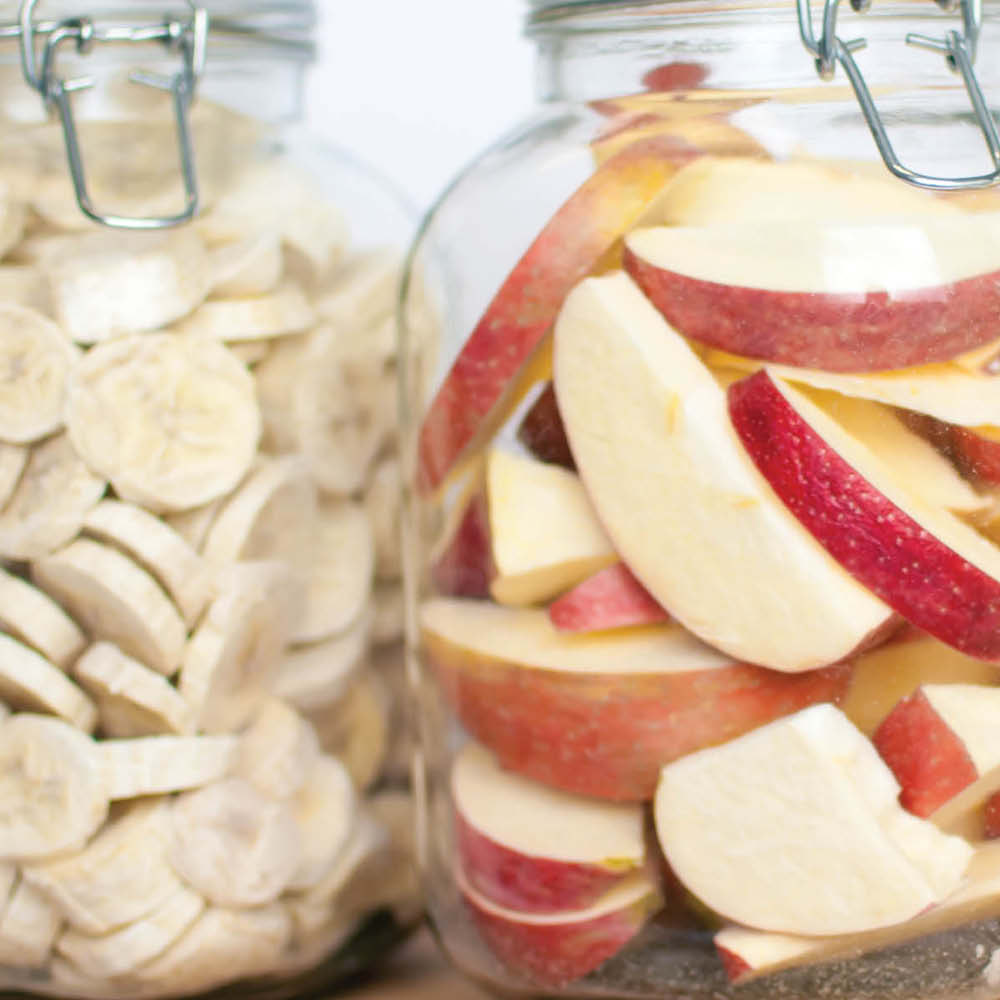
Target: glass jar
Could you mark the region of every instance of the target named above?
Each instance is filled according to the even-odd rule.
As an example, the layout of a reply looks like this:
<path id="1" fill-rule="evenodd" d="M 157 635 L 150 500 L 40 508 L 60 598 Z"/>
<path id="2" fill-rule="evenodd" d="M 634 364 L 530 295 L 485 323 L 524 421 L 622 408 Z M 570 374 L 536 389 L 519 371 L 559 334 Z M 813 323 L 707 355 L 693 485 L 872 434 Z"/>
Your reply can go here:
<path id="1" fill-rule="evenodd" d="M 313 3 L 64 2 L 0 3 L 0 134 L 0 372 L 0 752 L 3 788 L 0 827 L 0 991 L 87 997 L 189 995 L 238 983 L 239 996 L 323 991 L 374 962 L 417 921 L 396 679 L 401 670 L 394 309 L 405 247 L 414 221 L 408 206 L 374 170 L 310 136 L 299 125 L 302 78 L 313 57 Z"/>
<path id="2" fill-rule="evenodd" d="M 443 354 L 428 373 L 424 354 L 405 365 L 409 657 L 420 706 L 422 858 L 431 916 L 448 955 L 473 978 L 502 992 L 609 997 L 992 997 L 1000 986 L 1000 745 L 993 735 L 1000 716 L 999 388 L 1000 205 L 994 168 L 1000 157 L 987 102 L 1000 99 L 996 5 L 945 12 L 928 3 L 877 2 L 869 13 L 815 9 L 768 2 L 534 2 L 526 24 L 539 49 L 537 110 L 463 172 L 426 219 L 411 255 L 444 304 Z"/>

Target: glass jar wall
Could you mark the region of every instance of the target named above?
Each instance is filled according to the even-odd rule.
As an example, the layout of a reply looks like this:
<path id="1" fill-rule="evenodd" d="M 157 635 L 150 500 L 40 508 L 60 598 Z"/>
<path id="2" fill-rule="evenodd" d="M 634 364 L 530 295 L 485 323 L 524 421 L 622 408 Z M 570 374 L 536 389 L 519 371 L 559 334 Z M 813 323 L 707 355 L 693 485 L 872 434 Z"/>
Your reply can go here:
<path id="1" fill-rule="evenodd" d="M 208 4 L 205 64 L 198 58 L 202 17 L 183 3 L 42 3 L 30 12 L 41 95 L 26 82 L 18 56 L 18 4 L 2 4 L 0 202 L 0 468 L 0 745 L 4 802 L 0 824 L 0 990 L 82 997 L 183 996 L 237 983 L 240 996 L 326 990 L 375 960 L 416 921 L 415 888 L 409 857 L 409 800 L 397 694 L 402 624 L 397 523 L 395 292 L 413 219 L 407 207 L 374 171 L 297 127 L 301 78 L 312 58 L 312 4 Z M 91 89 L 70 88 L 69 114 L 60 122 L 60 86 L 92 75 Z M 70 167 L 75 155 L 86 191 L 74 189 Z M 185 177 L 185 129 L 190 129 L 193 160 Z"/>
<path id="2" fill-rule="evenodd" d="M 448 954 L 469 975 L 498 990 L 549 995 L 637 997 L 971 997 L 996 993 L 1000 929 L 997 721 L 1000 717 L 1000 553 L 997 549 L 1000 198 L 991 184 L 920 186 L 893 177 L 880 154 L 841 62 L 827 81 L 802 43 L 792 4 L 535 3 L 527 24 L 539 47 L 539 108 L 459 177 L 427 219 L 412 254 L 444 302 L 444 351 L 430 375 L 415 357 L 407 367 L 408 597 L 412 667 L 422 714 L 423 862 L 431 915 Z M 840 16 L 839 37 L 868 39 L 856 60 L 901 163 L 938 179 L 991 173 L 992 164 L 967 91 L 940 52 L 903 44 L 907 33 L 957 41 L 974 23 L 926 4 L 887 3 Z M 976 72 L 988 100 L 1000 96 L 994 14 L 987 3 Z"/>

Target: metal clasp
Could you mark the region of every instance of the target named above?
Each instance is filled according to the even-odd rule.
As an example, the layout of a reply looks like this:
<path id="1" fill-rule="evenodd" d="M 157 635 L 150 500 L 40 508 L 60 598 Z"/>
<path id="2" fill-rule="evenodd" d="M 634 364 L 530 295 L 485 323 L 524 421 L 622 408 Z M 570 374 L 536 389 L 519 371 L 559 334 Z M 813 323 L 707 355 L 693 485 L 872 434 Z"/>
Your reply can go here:
<path id="1" fill-rule="evenodd" d="M 906 43 L 944 54 L 950 68 L 961 75 L 974 109 L 976 119 L 983 134 L 995 169 L 991 173 L 955 178 L 929 176 L 912 170 L 901 163 L 895 153 L 868 87 L 852 53 L 866 47 L 865 39 L 841 40 L 836 33 L 836 19 L 840 0 L 826 0 L 821 34 L 818 41 L 813 32 L 810 0 L 797 0 L 800 33 L 804 46 L 815 57 L 817 73 L 824 79 L 832 79 L 838 63 L 844 68 L 885 165 L 896 176 L 914 185 L 937 190 L 951 190 L 988 187 L 1000 181 L 1000 141 L 996 125 L 974 71 L 974 65 L 982 18 L 981 0 L 959 0 L 963 24 L 963 31 L 951 30 L 943 40 L 912 33 L 906 35 Z M 853 10 L 863 13 L 870 5 L 870 0 L 850 0 Z M 936 0 L 943 10 L 954 10 L 955 0 Z"/>
<path id="2" fill-rule="evenodd" d="M 33 21 L 38 0 L 23 0 L 19 16 L 22 71 L 26 80 L 42 97 L 48 110 L 55 109 L 60 117 L 72 180 L 79 207 L 90 219 L 109 227 L 136 230 L 155 230 L 176 226 L 192 220 L 199 210 L 199 191 L 189 116 L 198 81 L 204 68 L 208 29 L 208 14 L 191 0 L 184 0 L 191 9 L 190 19 L 182 20 L 165 18 L 162 23 L 145 27 L 120 27 L 98 28 L 89 17 L 68 18 L 42 28 Z M 182 68 L 170 77 L 137 70 L 128 77 L 133 83 L 165 91 L 171 95 L 178 136 L 180 163 L 186 198 L 185 209 L 173 216 L 138 218 L 102 213 L 95 208 L 88 190 L 82 152 L 71 103 L 72 93 L 94 86 L 92 77 L 61 79 L 55 74 L 58 47 L 65 42 L 73 43 L 79 54 L 87 54 L 97 43 L 159 43 L 181 55 Z M 36 49 L 38 36 L 45 36 L 40 65 Z"/>

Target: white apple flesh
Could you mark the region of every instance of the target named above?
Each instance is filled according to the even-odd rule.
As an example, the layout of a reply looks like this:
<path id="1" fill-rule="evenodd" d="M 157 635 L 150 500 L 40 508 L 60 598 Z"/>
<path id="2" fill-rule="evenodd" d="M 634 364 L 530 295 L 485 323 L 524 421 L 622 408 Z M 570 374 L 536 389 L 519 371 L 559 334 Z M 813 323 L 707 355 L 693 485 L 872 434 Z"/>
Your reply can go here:
<path id="1" fill-rule="evenodd" d="M 494 755 L 476 743 L 468 743 L 453 763 L 451 781 L 459 859 L 467 882 L 474 890 L 498 905 L 523 912 L 548 913 L 582 909 L 590 906 L 622 879 L 644 867 L 646 855 L 642 806 L 604 802 L 551 789 L 500 768 Z"/>
<path id="2" fill-rule="evenodd" d="M 625 268 L 676 330 L 696 341 L 734 353 L 789 365 L 838 372 L 864 372 L 907 367 L 946 360 L 996 338 L 997 315 L 1000 308 L 1000 214 L 922 216 L 866 223 L 757 222 L 707 226 L 661 226 L 632 232 L 626 239 Z"/>
<path id="3" fill-rule="evenodd" d="M 966 654 L 983 660 L 1000 661 L 1000 550 L 972 528 L 948 512 L 923 501 L 894 469 L 891 455 L 877 455 L 802 394 L 764 370 L 728 387 L 729 407 L 734 426 L 745 449 L 786 506 L 847 571 L 911 623 Z"/>
<path id="4" fill-rule="evenodd" d="M 492 553 L 496 574 L 490 585 L 491 594 L 501 604 L 523 606 L 550 600 L 618 559 L 609 539 L 598 521 L 578 476 L 565 468 L 494 449 L 488 456 L 486 478 Z"/>
<path id="5" fill-rule="evenodd" d="M 934 825 L 909 814 L 896 802 L 899 786 L 870 743 L 833 705 L 817 705 L 758 729 L 728 743 L 687 756 L 664 767 L 653 804 L 658 838 L 674 873 L 701 902 L 728 919 L 758 929 L 790 934 L 823 935 L 858 933 L 900 923 L 937 904 L 959 887 L 972 851 L 963 839 L 943 834 Z"/>
<path id="6" fill-rule="evenodd" d="M 680 335 L 673 331 L 626 275 L 618 273 L 581 282 L 567 299 L 556 325 L 554 371 L 558 402 L 581 477 L 604 528 L 629 569 L 674 618 L 705 641 L 740 660 L 792 673 L 843 661 L 861 647 L 893 617 L 890 609 L 850 576 L 790 514 L 749 459 L 729 423 L 724 391 Z"/>

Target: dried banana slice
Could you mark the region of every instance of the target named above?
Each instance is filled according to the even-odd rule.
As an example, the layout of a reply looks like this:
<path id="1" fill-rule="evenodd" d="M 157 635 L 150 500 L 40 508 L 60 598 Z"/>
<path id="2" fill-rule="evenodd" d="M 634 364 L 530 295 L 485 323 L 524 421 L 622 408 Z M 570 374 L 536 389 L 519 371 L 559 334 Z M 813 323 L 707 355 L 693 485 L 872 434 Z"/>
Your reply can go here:
<path id="1" fill-rule="evenodd" d="M 0 510 L 11 500 L 28 460 L 30 449 L 26 447 L 0 442 Z"/>
<path id="2" fill-rule="evenodd" d="M 188 227 L 165 235 L 147 233 L 119 234 L 111 247 L 101 233 L 96 241 L 85 235 L 50 253 L 44 263 L 50 280 L 56 317 L 72 339 L 82 344 L 93 344 L 129 334 L 160 329 L 192 311 L 206 297 L 209 287 L 209 260 L 206 249 L 197 234 Z"/>
<path id="3" fill-rule="evenodd" d="M 286 802 L 266 798 L 247 782 L 237 778 L 231 778 L 180 796 L 172 804 L 172 838 L 168 851 L 170 861 L 181 878 L 204 894 L 212 902 L 221 906 L 257 906 L 272 902 L 283 892 L 297 870 L 301 854 L 300 837 L 290 805 Z"/>
<path id="4" fill-rule="evenodd" d="M 105 500 L 89 511 L 83 523 L 83 532 L 102 541 L 112 543 L 131 556 L 160 583 L 173 600 L 188 626 L 193 625 L 211 598 L 213 587 L 208 567 L 187 541 L 161 519 L 141 508 L 124 502 Z"/>
<path id="5" fill-rule="evenodd" d="M 219 577 L 219 593 L 188 643 L 179 679 L 179 691 L 195 711 L 197 729 L 208 732 L 226 732 L 238 729 L 247 722 L 270 687 L 294 618 L 297 594 L 294 577 L 285 563 L 270 561 L 237 563 Z"/>
<path id="6" fill-rule="evenodd" d="M 264 294 L 274 289 L 282 277 L 284 264 L 280 239 L 273 234 L 263 233 L 232 243 L 216 247 L 210 251 L 211 295 L 217 298 L 235 297 Z"/>
<path id="7" fill-rule="evenodd" d="M 258 364 L 254 372 L 262 417 L 263 433 L 262 445 L 272 452 L 282 453 L 299 449 L 293 412 L 294 399 L 301 376 L 305 371 L 304 356 L 310 340 L 310 335 L 295 335 L 276 340 L 267 357 Z"/>
<path id="8" fill-rule="evenodd" d="M 275 698 L 269 698 L 264 701 L 252 722 L 241 736 L 239 762 L 234 774 L 247 781 L 263 794 L 276 799 L 287 798 L 297 793 L 320 755 L 319 742 L 312 725 L 289 705 Z"/>
<path id="9" fill-rule="evenodd" d="M 74 665 L 73 674 L 81 685 L 97 702 L 100 729 L 104 735 L 124 739 L 167 734 L 185 735 L 193 732 L 193 712 L 188 703 L 164 677 L 124 654 L 116 645 L 100 641 L 91 647 Z"/>
<path id="10" fill-rule="evenodd" d="M 98 719 L 96 706 L 79 687 L 68 678 L 65 673 L 44 657 L 6 634 L 0 633 L 0 696 L 13 707 L 53 715 L 86 732 L 92 732 Z"/>
<path id="11" fill-rule="evenodd" d="M 376 586 L 374 593 L 374 615 L 372 631 L 372 641 L 374 645 L 379 646 L 395 643 L 403 638 L 405 630 L 405 600 L 403 588 L 397 583 L 384 583 Z"/>
<path id="12" fill-rule="evenodd" d="M 274 459 L 261 459 L 240 487 L 222 506 L 213 522 L 202 547 L 203 556 L 211 563 L 217 565 L 243 560 L 278 559 L 296 565 L 304 564 L 313 546 L 318 506 L 317 490 L 305 463 L 295 455 Z"/>
<path id="13" fill-rule="evenodd" d="M 252 297 L 219 299 L 210 299 L 173 327 L 175 333 L 225 342 L 241 342 L 274 338 L 307 331 L 315 322 L 316 316 L 300 286 L 288 282 L 272 292 Z"/>
<path id="14" fill-rule="evenodd" d="M 295 648 L 284 654 L 271 685 L 272 693 L 309 713 L 337 703 L 344 694 L 350 681 L 363 665 L 370 643 L 373 614 L 368 608 L 345 632 L 330 640 L 312 645 Z"/>
<path id="15" fill-rule="evenodd" d="M 403 263 L 401 255 L 394 250 L 382 248 L 353 255 L 347 259 L 332 277 L 331 286 L 316 299 L 315 308 L 320 317 L 343 329 L 352 331 L 352 335 L 360 341 L 365 333 L 380 325 L 394 313 L 399 292 Z M 383 353 L 384 347 L 378 352 L 385 361 L 394 351 L 394 327 L 393 340 L 387 353 Z"/>
<path id="16" fill-rule="evenodd" d="M 100 741 L 97 745 L 99 765 L 108 797 L 113 800 L 129 799 L 199 788 L 221 779 L 232 772 L 238 759 L 239 742 L 236 736 L 153 736 L 144 738 Z"/>
<path id="17" fill-rule="evenodd" d="M 56 324 L 40 313 L 22 306 L 0 302 L 0 438 L 10 443 L 21 444 L 31 443 L 53 433 L 62 426 L 69 374 L 81 354 Z"/>
<path id="18" fill-rule="evenodd" d="M 257 340 L 255 341 L 232 342 L 227 344 L 228 349 L 244 364 L 248 366 L 253 366 L 264 360 L 271 352 L 272 341 L 266 340 Z"/>
<path id="19" fill-rule="evenodd" d="M 358 491 L 366 480 L 369 467 L 390 438 L 396 423 L 397 390 L 395 376 L 385 371 L 380 363 L 345 356 L 341 334 L 331 326 L 322 326 L 310 334 L 291 396 L 293 432 L 299 449 L 307 461 L 320 489 L 336 495 L 349 495 Z"/>
<path id="20" fill-rule="evenodd" d="M 171 675 L 181 663 L 188 631 L 176 608 L 149 574 L 128 557 L 109 546 L 81 537 L 66 548 L 33 562 L 31 570 L 34 581 L 68 609 L 93 637 L 116 643 L 122 650 L 163 675 Z"/>
<path id="21" fill-rule="evenodd" d="M 398 457 L 390 456 L 380 461 L 375 467 L 364 497 L 364 505 L 371 522 L 375 545 L 376 559 L 376 575 L 379 580 L 394 581 L 402 577 L 401 502 L 401 475 Z"/>
<path id="22" fill-rule="evenodd" d="M 24 713 L 12 716 L 0 726 L 0 788 L 3 807 L 0 811 L 0 859 L 29 861 L 80 850 L 101 825 L 107 815 L 109 803 L 103 780 L 96 742 L 79 730 L 57 719 Z"/>
<path id="23" fill-rule="evenodd" d="M 375 545 L 368 517 L 361 505 L 348 501 L 321 504 L 313 540 L 311 564 L 305 575 L 305 602 L 292 635 L 292 642 L 307 643 L 330 637 L 342 631 L 359 618 L 369 601 L 373 582 L 375 562 Z"/>
<path id="24" fill-rule="evenodd" d="M 287 888 L 292 891 L 304 891 L 315 887 L 329 872 L 347 846 L 353 833 L 357 803 L 357 797 L 351 775 L 336 757 L 323 754 L 306 773 L 305 781 L 292 802 L 295 818 L 300 834 L 302 849 L 301 860 Z"/>
<path id="25" fill-rule="evenodd" d="M 208 241 L 215 243 L 242 239 L 253 233 L 274 234 L 306 260 L 314 279 L 322 278 L 340 260 L 348 239 L 347 226 L 342 216 L 321 191 L 315 188 L 307 177 L 284 162 L 274 160 L 254 165 L 243 171 L 216 204 L 214 210 L 201 218 L 197 226 Z"/>
<path id="26" fill-rule="evenodd" d="M 123 808 L 81 852 L 39 864 L 23 866 L 22 879 L 44 893 L 73 928 L 86 934 L 102 935 L 144 917 L 167 902 L 183 886 L 166 859 L 169 828 L 169 805 L 164 799 L 130 804 Z"/>
<path id="27" fill-rule="evenodd" d="M 52 305 L 47 278 L 39 268 L 30 265 L 0 264 L 0 301 L 33 310 L 47 316 L 51 315 Z"/>
<path id="28" fill-rule="evenodd" d="M 0 513 L 0 556 L 16 560 L 28 560 L 47 555 L 75 537 L 79 532 L 87 512 L 99 501 L 106 491 L 106 480 L 94 474 L 78 455 L 65 434 L 60 434 L 33 447 L 13 495 Z"/>
<path id="29" fill-rule="evenodd" d="M 164 514 L 162 519 L 188 542 L 195 551 L 200 552 L 215 518 L 228 498 L 224 496 L 204 505 L 180 512 Z"/>
<path id="30" fill-rule="evenodd" d="M 45 965 L 50 955 L 62 922 L 57 910 L 41 892 L 22 878 L 15 886 L 11 895 L 0 913 L 0 963 L 16 968 L 39 968 Z"/>
<path id="31" fill-rule="evenodd" d="M 0 627 L 35 650 L 54 664 L 64 668 L 73 660 L 86 645 L 86 638 L 75 622 L 46 594 L 25 580 L 0 569 Z"/>
<path id="32" fill-rule="evenodd" d="M 391 714 L 391 699 L 385 685 L 377 675 L 369 670 L 354 681 L 339 705 L 339 733 L 331 727 L 321 734 L 323 748 L 336 754 L 348 770 L 358 788 L 368 789 L 378 777 L 389 750 Z"/>
<path id="33" fill-rule="evenodd" d="M 224 983 L 270 972 L 288 946 L 292 935 L 292 921 L 286 907 L 279 902 L 246 910 L 209 906 L 173 945 L 159 957 L 134 971 L 133 977 L 141 983 L 184 993 L 202 992 Z"/>
<path id="34" fill-rule="evenodd" d="M 99 936 L 84 934 L 76 930 L 67 930 L 56 941 L 55 950 L 86 976 L 97 978 L 112 978 L 122 976 L 153 960 L 174 943 L 194 922 L 205 908 L 205 901 L 201 896 L 187 888 L 181 887 L 156 909 L 147 915 L 121 928 Z"/>
<path id="35" fill-rule="evenodd" d="M 71 383 L 66 414 L 68 430 L 76 448 L 89 465 L 109 478 L 119 496 L 155 511 L 182 510 L 202 505 L 234 489 L 249 468 L 260 436 L 260 415 L 256 400 L 254 380 L 244 365 L 221 344 L 164 333 L 139 337 L 130 337 L 94 348 L 76 368 Z"/>
<path id="36" fill-rule="evenodd" d="M 5 198 L 0 207 L 0 257 L 4 256 L 19 243 L 24 233 L 27 220 L 27 213 L 26 208 L 23 204 Z"/>

